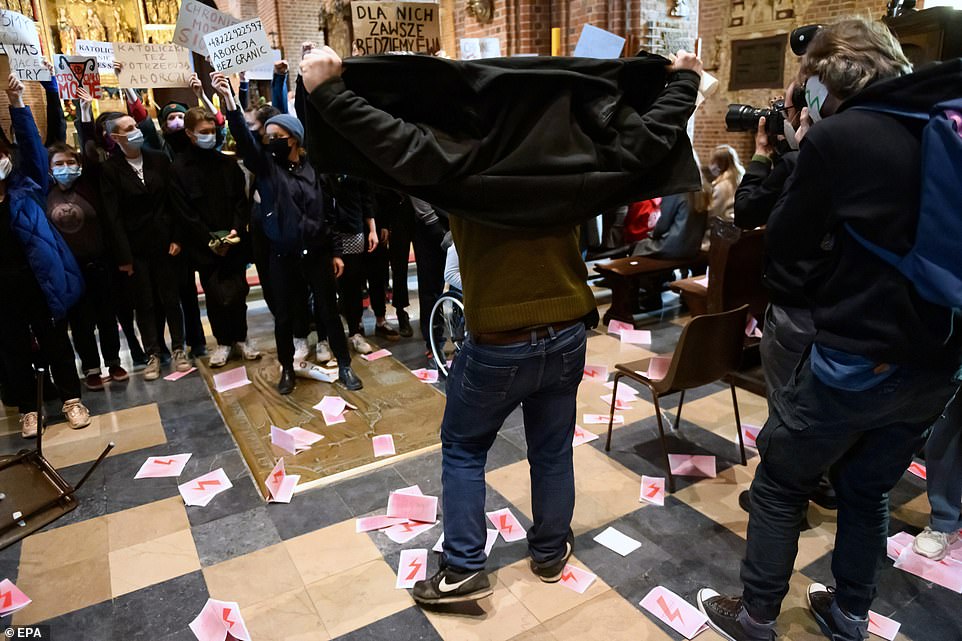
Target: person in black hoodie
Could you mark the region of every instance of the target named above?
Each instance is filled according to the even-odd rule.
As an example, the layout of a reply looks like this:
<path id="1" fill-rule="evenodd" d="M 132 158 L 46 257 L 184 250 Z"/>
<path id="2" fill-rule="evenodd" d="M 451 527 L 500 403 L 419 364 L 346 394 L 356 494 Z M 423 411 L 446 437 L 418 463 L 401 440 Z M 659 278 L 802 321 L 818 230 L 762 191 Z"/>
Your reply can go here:
<path id="1" fill-rule="evenodd" d="M 879 557 L 884 553 L 888 528 L 888 495 L 922 445 L 928 429 L 959 387 L 953 379 L 962 358 L 957 313 L 923 300 L 910 281 L 857 242 L 848 229 L 901 256 L 914 245 L 921 201 L 922 124 L 855 107 L 874 104 L 927 113 L 934 104 L 962 95 L 962 60 L 954 60 L 914 74 L 897 41 L 885 25 L 855 18 L 825 27 L 813 38 L 802 60 L 799 76 L 810 96 L 802 115 L 801 144 L 797 166 L 767 225 L 768 283 L 788 295 L 804 297 L 813 311 L 814 337 L 786 385 L 772 393 L 770 416 L 757 440 L 761 460 L 752 485 L 746 555 L 741 567 L 742 596 L 723 596 L 708 588 L 700 590 L 696 600 L 714 628 L 735 641 L 772 641 L 775 637 L 774 625 L 791 578 L 808 500 L 824 472 L 829 471 L 838 499 L 838 525 L 832 567 L 836 587 L 813 583 L 807 593 L 810 611 L 824 634 L 835 641 L 863 641 L 868 627 L 868 611 L 877 592 Z M 809 119 L 820 119 L 808 131 Z"/>
<path id="2" fill-rule="evenodd" d="M 171 163 L 163 153 L 142 149 L 144 137 L 132 116 L 122 116 L 106 123 L 108 133 L 123 152 L 108 159 L 101 167 L 101 189 L 105 213 L 110 225 L 116 232 L 112 242 L 120 270 L 133 276 L 135 304 L 138 325 L 149 359 L 144 375 L 145 380 L 156 380 L 160 375 L 161 338 L 156 324 L 154 298 L 155 290 L 163 305 L 171 337 L 173 364 L 177 371 L 188 371 L 191 366 L 185 351 L 184 326 L 172 259 L 181 252 L 177 231 L 170 216 L 168 193 Z"/>
<path id="3" fill-rule="evenodd" d="M 343 271 L 344 265 L 334 246 L 331 234 L 335 214 L 332 197 L 322 188 L 321 179 L 305 156 L 303 126 L 293 115 L 281 114 L 270 118 L 265 125 L 265 145 L 257 145 L 238 106 L 228 79 L 223 74 L 213 73 L 211 82 L 226 106 L 228 124 L 246 168 L 254 174 L 259 184 L 268 186 L 273 199 L 273 208 L 264 218 L 264 230 L 271 243 L 271 276 L 274 286 L 275 341 L 282 370 L 277 390 L 282 394 L 290 394 L 295 387 L 293 317 L 294 306 L 300 304 L 301 289 L 296 286 L 300 274 L 312 290 L 316 322 L 325 329 L 338 364 L 340 383 L 349 390 L 360 390 L 363 385 L 350 366 L 351 358 L 336 304 L 336 279 Z"/>
<path id="4" fill-rule="evenodd" d="M 247 342 L 246 297 L 250 289 L 245 276 L 248 250 L 246 235 L 249 206 L 246 196 L 244 177 L 235 160 L 216 150 L 216 120 L 207 109 L 195 107 L 187 111 L 184 120 L 184 130 L 189 141 L 189 147 L 175 157 L 171 171 L 171 201 L 173 211 L 178 217 L 185 252 L 190 263 L 199 273 L 206 298 L 206 305 L 212 331 L 218 344 L 210 355 L 209 364 L 215 368 L 225 365 L 234 347 L 247 360 L 256 360 L 261 354 Z"/>

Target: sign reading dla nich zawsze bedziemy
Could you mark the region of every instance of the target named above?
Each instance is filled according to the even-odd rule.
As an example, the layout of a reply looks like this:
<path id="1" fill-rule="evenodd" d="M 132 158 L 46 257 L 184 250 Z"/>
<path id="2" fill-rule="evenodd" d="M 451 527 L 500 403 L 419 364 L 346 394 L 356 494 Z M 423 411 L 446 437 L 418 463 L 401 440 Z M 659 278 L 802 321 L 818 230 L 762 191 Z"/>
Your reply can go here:
<path id="1" fill-rule="evenodd" d="M 209 54 L 209 59 L 215 70 L 228 74 L 259 67 L 265 63 L 273 61 L 272 51 L 262 23 L 260 19 L 253 19 L 224 28 L 206 35 L 205 40 Z"/>
<path id="2" fill-rule="evenodd" d="M 431 2 L 371 2 L 354 0 L 351 5 L 354 38 L 353 45 L 359 55 L 378 54 L 393 52 L 413 52 L 433 54 L 437 53 L 441 47 L 439 21 L 439 5 Z"/>

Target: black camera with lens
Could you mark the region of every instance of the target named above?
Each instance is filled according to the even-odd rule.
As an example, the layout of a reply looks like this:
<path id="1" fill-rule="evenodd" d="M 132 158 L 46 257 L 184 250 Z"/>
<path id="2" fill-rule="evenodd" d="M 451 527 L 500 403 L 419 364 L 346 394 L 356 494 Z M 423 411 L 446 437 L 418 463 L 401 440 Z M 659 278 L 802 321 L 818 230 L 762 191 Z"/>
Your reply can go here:
<path id="1" fill-rule="evenodd" d="M 757 131 L 759 121 L 762 116 L 766 118 L 765 129 L 767 134 L 773 140 L 784 132 L 784 118 L 785 102 L 781 99 L 774 102 L 771 108 L 760 108 L 742 104 L 729 104 L 725 119 L 726 130 L 730 132 L 753 132 Z"/>

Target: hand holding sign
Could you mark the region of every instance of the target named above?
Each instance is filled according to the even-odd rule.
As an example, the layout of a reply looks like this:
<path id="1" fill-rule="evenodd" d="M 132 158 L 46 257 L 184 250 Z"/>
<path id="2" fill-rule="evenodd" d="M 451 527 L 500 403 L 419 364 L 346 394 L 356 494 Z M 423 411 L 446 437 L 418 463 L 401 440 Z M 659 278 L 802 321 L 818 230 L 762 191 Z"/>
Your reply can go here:
<path id="1" fill-rule="evenodd" d="M 305 89 L 310 93 L 320 85 L 341 75 L 342 67 L 342 60 L 335 51 L 327 46 L 320 49 L 313 49 L 306 53 L 300 64 L 300 70 Z"/>
<path id="2" fill-rule="evenodd" d="M 60 97 L 64 100 L 74 100 L 78 98 L 78 89 L 82 87 L 87 89 L 91 96 L 97 99 L 101 98 L 101 85 L 97 61 L 95 57 L 57 55 L 55 68 Z"/>

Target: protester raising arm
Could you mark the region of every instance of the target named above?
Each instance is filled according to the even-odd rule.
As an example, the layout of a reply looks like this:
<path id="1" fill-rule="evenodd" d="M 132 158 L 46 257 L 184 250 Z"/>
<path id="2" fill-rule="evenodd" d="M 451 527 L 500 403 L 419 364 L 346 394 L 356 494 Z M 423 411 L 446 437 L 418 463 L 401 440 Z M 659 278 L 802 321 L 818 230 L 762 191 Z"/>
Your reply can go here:
<path id="1" fill-rule="evenodd" d="M 39 132 L 29 107 L 24 104 L 23 99 L 24 85 L 12 72 L 9 77 L 6 92 L 10 102 L 10 111 L 14 133 L 19 147 L 19 163 L 18 168 L 21 173 L 35 182 L 41 189 L 41 193 L 45 194 L 48 186 L 49 175 L 48 154 L 42 143 Z"/>
<path id="2" fill-rule="evenodd" d="M 235 140 L 237 151 L 244 163 L 245 167 L 257 177 L 262 177 L 269 161 L 264 150 L 256 143 L 245 121 L 242 110 L 238 106 L 230 82 L 226 76 L 219 72 L 214 72 L 211 77 L 213 87 L 220 97 L 227 112 L 227 123 L 231 134 Z"/>
<path id="3" fill-rule="evenodd" d="M 46 120 L 47 124 L 44 145 L 48 147 L 58 142 L 66 142 L 66 135 L 67 125 L 59 95 L 59 90 L 53 68 L 49 61 L 43 59 L 44 67 L 51 72 L 51 79 L 40 83 L 44 89 L 46 96 Z"/>
<path id="4" fill-rule="evenodd" d="M 289 66 L 286 60 L 280 60 L 274 64 L 274 71 L 271 83 L 271 91 L 272 105 L 282 113 L 288 113 L 288 103 L 287 99 L 288 89 L 288 80 Z"/>

